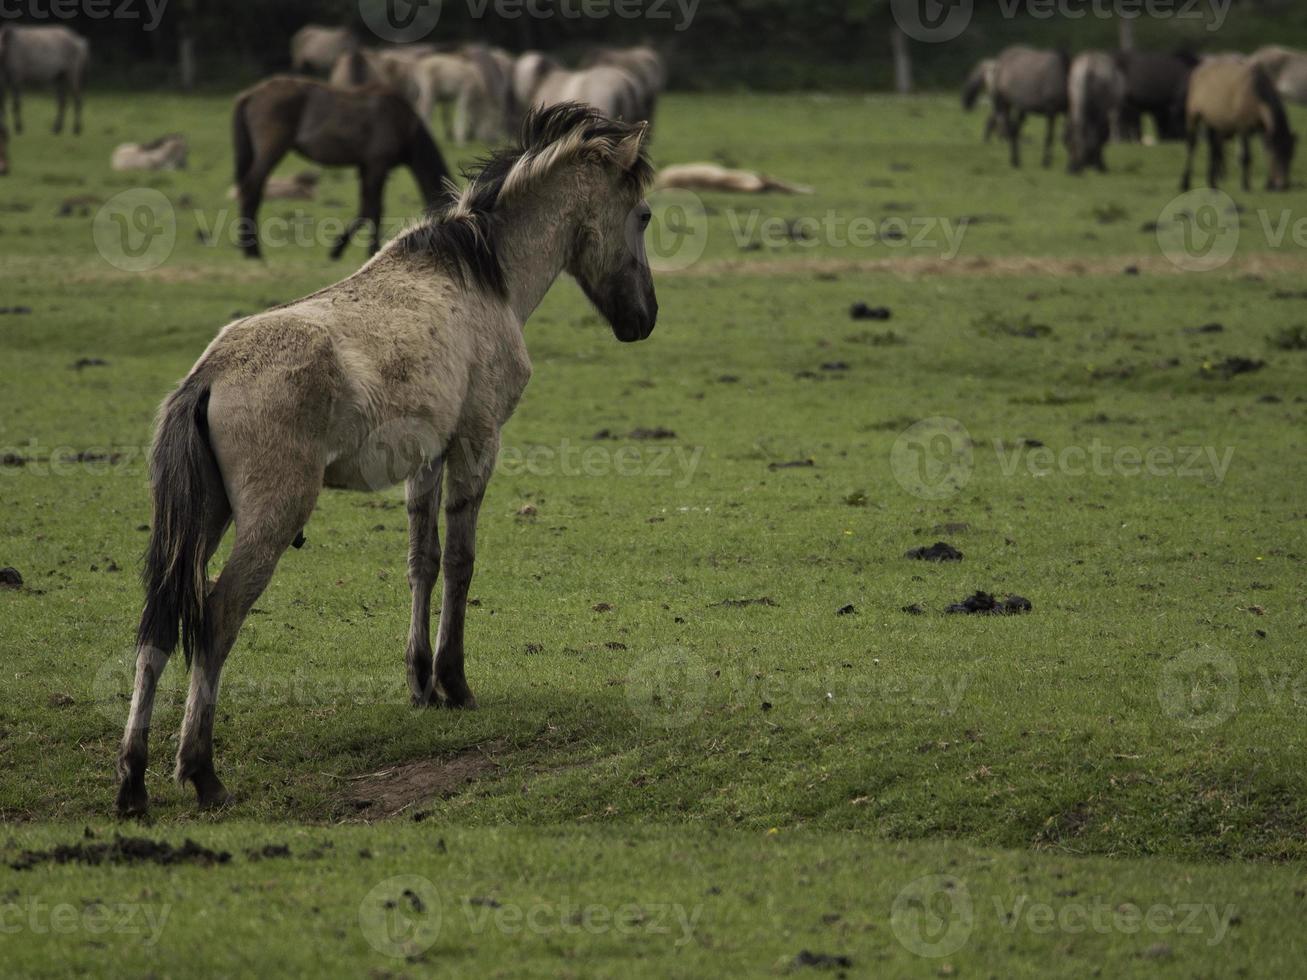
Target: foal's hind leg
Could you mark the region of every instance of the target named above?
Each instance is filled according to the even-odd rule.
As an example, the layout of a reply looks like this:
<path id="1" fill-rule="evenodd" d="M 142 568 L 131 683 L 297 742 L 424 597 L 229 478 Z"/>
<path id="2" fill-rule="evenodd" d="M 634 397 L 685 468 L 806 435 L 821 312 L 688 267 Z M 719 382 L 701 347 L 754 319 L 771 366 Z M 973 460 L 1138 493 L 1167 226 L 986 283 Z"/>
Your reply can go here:
<path id="1" fill-rule="evenodd" d="M 446 538 L 443 559 L 443 593 L 435 665 L 435 693 L 441 704 L 455 708 L 476 708 L 476 701 L 466 682 L 464 666 L 464 629 L 467 600 L 474 569 L 476 528 L 479 511 L 498 450 L 498 433 L 487 433 L 477 438 L 459 437 L 451 445 L 446 465 L 447 475 L 445 493 Z"/>
<path id="2" fill-rule="evenodd" d="M 204 608 L 207 635 L 191 664 L 190 685 L 176 762 L 175 777 L 179 783 L 189 781 L 194 785 L 200 807 L 205 809 L 223 805 L 230 799 L 225 787 L 216 774 L 213 763 L 212 732 L 222 668 L 246 616 L 267 585 L 283 552 L 289 547 L 310 516 L 322 481 L 319 473 L 317 481 L 293 479 L 270 490 L 236 503 L 237 534 L 233 550 Z"/>
<path id="3" fill-rule="evenodd" d="M 134 688 L 129 715 L 120 747 L 117 768 L 120 784 L 116 805 L 119 815 L 143 815 L 148 810 L 148 793 L 144 782 L 148 763 L 148 738 L 157 684 L 168 662 L 171 652 L 152 645 L 138 647 Z M 213 557 L 230 522 L 230 508 L 224 495 L 206 517 L 205 540 L 205 564 Z"/>
<path id="4" fill-rule="evenodd" d="M 1245 133 L 1241 137 L 1241 144 L 1240 157 L 1242 189 L 1246 192 L 1251 191 L 1251 171 L 1252 153 L 1250 135 Z"/>
<path id="5" fill-rule="evenodd" d="M 241 214 L 237 229 L 239 246 L 248 258 L 261 258 L 257 220 L 266 182 L 272 171 L 290 149 L 288 140 L 279 140 L 260 148 L 247 171 L 239 176 L 237 185 Z"/>
<path id="6" fill-rule="evenodd" d="M 441 550 L 438 527 L 438 517 L 441 495 L 442 466 L 438 460 L 409 480 L 406 485 L 409 528 L 408 578 L 412 595 L 412 608 L 410 630 L 406 652 L 407 675 L 414 706 L 422 707 L 431 704 L 433 689 L 433 657 L 430 636 L 430 598 L 440 570 Z"/>
<path id="7" fill-rule="evenodd" d="M 1025 114 L 1022 110 L 1015 113 L 1015 118 L 1009 116 L 1008 134 L 1010 146 L 1010 157 L 1011 167 L 1020 168 L 1020 147 L 1021 132 L 1025 119 Z"/>
<path id="8" fill-rule="evenodd" d="M 1191 119 L 1187 128 L 1187 150 L 1185 163 L 1180 186 L 1181 192 L 1187 192 L 1191 189 L 1193 165 L 1196 149 L 1200 133 L 1201 121 L 1197 119 Z"/>

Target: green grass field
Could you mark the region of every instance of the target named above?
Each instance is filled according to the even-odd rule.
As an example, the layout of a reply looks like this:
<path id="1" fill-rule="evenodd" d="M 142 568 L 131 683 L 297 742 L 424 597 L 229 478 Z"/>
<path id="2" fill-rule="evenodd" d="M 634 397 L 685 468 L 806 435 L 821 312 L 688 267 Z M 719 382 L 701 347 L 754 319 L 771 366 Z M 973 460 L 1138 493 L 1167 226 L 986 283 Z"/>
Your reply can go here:
<path id="1" fill-rule="evenodd" d="M 678 976 L 843 973 L 850 976 L 1289 975 L 1301 966 L 1307 887 L 1307 677 L 1301 657 L 1307 625 L 1307 314 L 1299 191 L 1175 199 L 1182 147 L 1110 147 L 1108 176 L 1039 169 L 1033 139 L 1019 173 L 950 98 L 682 96 L 666 100 L 653 153 L 659 164 L 715 158 L 814 186 L 813 197 L 655 196 L 660 327 L 645 345 L 620 346 L 571 283 L 560 283 L 527 329 L 535 370 L 484 505 L 469 630 L 469 678 L 483 709 L 469 714 L 409 710 L 402 658 L 408 613 L 403 495 L 324 493 L 302 550 L 288 553 L 225 671 L 215 750 L 235 805 L 204 816 L 169 778 L 186 681 L 180 658 L 165 675 L 153 726 L 150 823 L 113 820 L 113 759 L 127 709 L 148 507 L 144 463 L 155 407 L 225 322 L 337 280 L 365 257 L 359 244 L 333 265 L 323 236 L 354 213 L 354 176 L 328 172 L 315 203 L 268 202 L 264 225 L 295 240 L 248 264 L 232 246 L 227 99 L 96 95 L 81 139 L 48 135 L 49 99 L 31 98 L 0 194 L 0 564 L 21 571 L 22 589 L 0 589 L 0 852 L 0 960 L 9 976 L 236 974 L 256 969 L 296 975 Z M 112 175 L 111 147 L 175 129 L 192 141 L 191 169 L 166 175 Z M 115 833 L 230 853 L 173 866 L 115 859 Z M 976 590 L 1028 597 L 1029 615 L 985 618 L 943 612 Z M 412 180 L 397 174 L 386 198 L 394 229 L 419 210 Z M 957 564 L 909 561 L 906 550 L 944 540 L 965 554 Z M 145 188 L 167 198 L 122 240 L 113 213 L 137 220 Z M 57 863 L 56 845 L 89 848 L 104 864 Z M 855 301 L 892 310 L 888 322 L 851 320 Z"/>

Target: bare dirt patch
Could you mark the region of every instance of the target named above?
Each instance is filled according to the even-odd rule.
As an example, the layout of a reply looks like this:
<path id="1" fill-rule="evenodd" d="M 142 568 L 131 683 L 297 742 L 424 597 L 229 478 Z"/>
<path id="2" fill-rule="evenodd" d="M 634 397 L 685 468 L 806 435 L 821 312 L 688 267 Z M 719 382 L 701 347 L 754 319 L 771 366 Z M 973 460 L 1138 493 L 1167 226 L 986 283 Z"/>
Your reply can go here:
<path id="1" fill-rule="evenodd" d="M 400 815 L 418 804 L 434 799 L 446 799 L 464 792 L 470 784 L 493 775 L 502 769 L 502 764 L 494 758 L 508 747 L 503 740 L 466 749 L 454 755 L 436 759 L 424 759 L 403 763 L 375 772 L 352 777 L 348 782 L 345 803 L 362 820 L 376 820 Z"/>

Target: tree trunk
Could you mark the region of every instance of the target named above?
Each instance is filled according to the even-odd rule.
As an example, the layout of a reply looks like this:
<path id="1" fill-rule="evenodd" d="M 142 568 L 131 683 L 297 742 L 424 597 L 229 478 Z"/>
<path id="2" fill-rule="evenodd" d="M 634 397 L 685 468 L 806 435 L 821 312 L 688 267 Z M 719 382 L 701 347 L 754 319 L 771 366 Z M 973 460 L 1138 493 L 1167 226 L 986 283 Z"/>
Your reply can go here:
<path id="1" fill-rule="evenodd" d="M 194 40 L 188 28 L 183 27 L 179 41 L 179 65 L 180 83 L 183 90 L 190 90 L 194 88 L 196 81 L 196 67 L 194 49 Z"/>
<path id="2" fill-rule="evenodd" d="M 1122 50 L 1134 50 L 1134 19 L 1119 19 L 1119 48 Z"/>
<path id="3" fill-rule="evenodd" d="M 908 40 L 900 28 L 894 27 L 890 36 L 893 55 L 895 82 L 895 88 L 898 93 L 905 94 L 912 92 L 913 86 L 911 57 Z"/>

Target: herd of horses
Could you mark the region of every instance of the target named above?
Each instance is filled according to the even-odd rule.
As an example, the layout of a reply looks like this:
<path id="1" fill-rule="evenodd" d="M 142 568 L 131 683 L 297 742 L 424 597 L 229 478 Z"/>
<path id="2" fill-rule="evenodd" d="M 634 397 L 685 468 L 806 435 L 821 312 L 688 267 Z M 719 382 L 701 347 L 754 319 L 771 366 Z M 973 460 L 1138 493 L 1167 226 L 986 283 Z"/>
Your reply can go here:
<path id="1" fill-rule="evenodd" d="M 304 74 L 274 76 L 237 95 L 233 124 L 238 199 L 241 207 L 240 246 L 248 257 L 260 257 L 256 218 L 270 173 L 291 150 L 323 166 L 355 166 L 360 178 L 360 210 L 333 245 L 331 256 L 338 259 L 360 227 L 372 227 L 371 253 L 379 252 L 383 188 L 392 169 L 405 166 L 412 172 L 429 210 L 439 203 L 452 176 L 427 123 L 437 106 L 445 107 L 446 134 L 458 144 L 470 139 L 498 143 L 518 128 L 530 110 L 579 103 L 607 118 L 650 124 L 667 79 L 662 57 L 650 47 L 596 49 L 574 70 L 548 55 L 534 51 L 515 56 L 504 50 L 475 43 L 441 50 L 428 43 L 364 48 L 347 29 L 310 25 L 298 31 L 291 41 L 292 66 L 300 72 L 326 72 L 327 80 Z"/>
<path id="2" fill-rule="evenodd" d="M 1296 141 L 1284 105 L 1285 100 L 1307 103 L 1307 54 L 1278 46 L 1266 46 L 1250 55 L 1223 53 L 1200 57 L 1189 52 L 1087 51 L 1072 57 L 1067 52 L 1013 46 L 975 66 L 962 89 L 963 107 L 970 110 L 986 95 L 992 107 L 983 132 L 987 142 L 996 132 L 1009 142 L 1011 165 L 1019 168 L 1021 130 L 1028 115 L 1046 118 L 1042 163 L 1046 168 L 1052 164 L 1057 119 L 1066 115 L 1065 136 L 1069 172 L 1077 173 L 1091 167 L 1106 172 L 1104 149 L 1110 141 L 1137 142 L 1143 138 L 1143 119 L 1151 118 L 1158 140 L 1186 140 L 1188 149 L 1181 179 L 1182 190 L 1190 189 L 1195 151 L 1204 133 L 1209 145 L 1208 183 L 1215 188 L 1225 175 L 1225 141 L 1236 137 L 1241 143 L 1242 188 L 1251 188 L 1252 137 L 1261 135 L 1268 155 L 1267 189 L 1288 190 Z"/>

